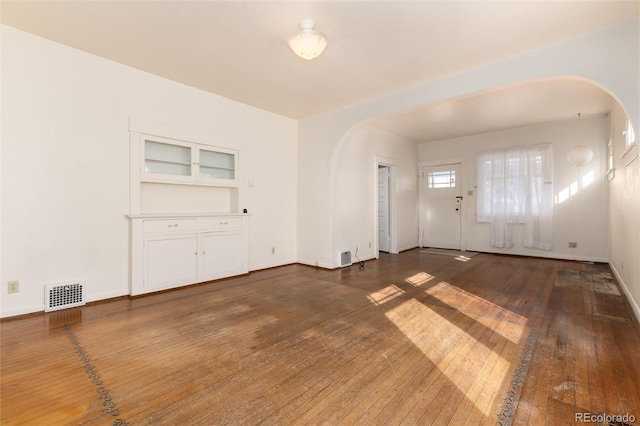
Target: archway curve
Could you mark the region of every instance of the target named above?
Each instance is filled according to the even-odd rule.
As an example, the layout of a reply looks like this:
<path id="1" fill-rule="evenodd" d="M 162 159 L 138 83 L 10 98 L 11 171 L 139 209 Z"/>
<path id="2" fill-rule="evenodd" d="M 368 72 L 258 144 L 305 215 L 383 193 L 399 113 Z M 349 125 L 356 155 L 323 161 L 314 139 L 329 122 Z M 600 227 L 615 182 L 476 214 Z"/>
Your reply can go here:
<path id="1" fill-rule="evenodd" d="M 500 93 L 509 95 L 514 89 L 535 85 L 536 89 L 545 84 L 551 84 L 559 82 L 580 82 L 587 86 L 597 89 L 609 96 L 622 107 L 625 113 L 629 116 L 629 111 L 616 94 L 603 85 L 593 80 L 579 76 L 565 75 L 567 76 L 555 76 L 532 79 L 511 83 L 457 96 L 431 103 L 388 114 L 377 115 L 366 118 L 348 128 L 334 146 L 331 159 L 331 173 L 334 175 L 336 165 L 343 147 L 357 130 L 364 126 L 371 126 L 385 129 L 386 126 L 380 127 L 380 123 L 386 120 L 393 120 L 409 114 L 418 114 L 422 110 L 426 110 L 440 106 L 466 102 L 471 100 L 490 97 Z M 566 115 L 549 118 L 543 122 L 575 117 L 578 112 L 584 115 L 597 114 L 607 111 L 600 110 L 591 112 L 582 105 L 576 105 Z M 537 123 L 534 121 L 504 127 L 504 129 L 522 126 Z M 429 142 L 426 139 L 415 143 Z M 450 135 L 439 139 L 455 137 Z M 499 127 L 491 131 L 501 130 Z M 636 122 L 634 128 L 638 126 Z"/>
<path id="2" fill-rule="evenodd" d="M 335 145 L 331 155 L 330 176 L 330 210 L 329 235 L 331 235 L 331 253 L 337 248 L 334 231 L 339 228 L 338 224 L 341 219 L 338 210 L 337 188 L 345 182 L 339 182 L 339 170 L 342 153 L 357 132 L 366 127 L 374 126 L 382 121 L 396 117 L 400 117 L 404 114 L 417 114 L 416 111 L 433 108 L 439 105 L 452 104 L 462 104 L 469 101 L 501 95 L 518 92 L 521 88 L 531 86 L 537 88 L 545 84 L 557 86 L 558 83 L 569 82 L 578 82 L 593 91 L 598 92 L 610 98 L 610 102 L 617 102 L 628 115 L 627 109 L 613 92 L 597 82 L 580 76 L 554 76 L 550 77 L 532 79 L 475 92 L 468 93 L 462 96 L 453 97 L 446 100 L 425 105 L 385 116 L 378 116 L 367 118 L 353 125 L 346 131 Z M 558 120 L 576 117 L 576 113 L 589 112 L 585 105 L 576 105 L 565 116 L 557 117 Z M 519 123 L 516 127 L 535 123 Z M 607 111 L 598 110 L 594 113 L 602 113 Z"/>

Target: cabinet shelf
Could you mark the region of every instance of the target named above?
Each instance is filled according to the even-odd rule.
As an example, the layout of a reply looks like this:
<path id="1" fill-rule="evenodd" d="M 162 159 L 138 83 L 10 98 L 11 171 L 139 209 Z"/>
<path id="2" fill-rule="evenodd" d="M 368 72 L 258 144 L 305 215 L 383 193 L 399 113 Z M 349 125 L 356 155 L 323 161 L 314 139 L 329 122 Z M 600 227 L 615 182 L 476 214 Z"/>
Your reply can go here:
<path id="1" fill-rule="evenodd" d="M 145 163 L 149 162 L 154 163 L 168 164 L 183 165 L 191 165 L 191 163 L 190 162 L 186 162 L 173 160 L 168 160 L 152 158 L 145 158 Z"/>
<path id="2" fill-rule="evenodd" d="M 232 167 L 214 166 L 208 165 L 204 165 L 200 164 L 200 168 L 214 169 L 219 170 L 233 171 L 236 170 Z"/>

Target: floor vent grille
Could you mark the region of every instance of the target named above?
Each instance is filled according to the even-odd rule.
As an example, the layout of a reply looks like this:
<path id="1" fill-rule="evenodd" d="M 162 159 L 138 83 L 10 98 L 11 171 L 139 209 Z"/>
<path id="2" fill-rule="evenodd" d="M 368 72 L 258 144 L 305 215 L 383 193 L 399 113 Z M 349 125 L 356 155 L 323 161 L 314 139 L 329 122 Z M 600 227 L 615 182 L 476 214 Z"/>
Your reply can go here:
<path id="1" fill-rule="evenodd" d="M 343 251 L 339 253 L 339 255 L 340 267 L 344 267 L 352 265 L 351 252 L 349 251 Z"/>
<path id="2" fill-rule="evenodd" d="M 84 305 L 86 304 L 84 294 L 84 283 L 81 281 L 72 281 L 68 282 L 55 284 L 50 284 L 45 286 L 45 312 L 53 311 Z"/>

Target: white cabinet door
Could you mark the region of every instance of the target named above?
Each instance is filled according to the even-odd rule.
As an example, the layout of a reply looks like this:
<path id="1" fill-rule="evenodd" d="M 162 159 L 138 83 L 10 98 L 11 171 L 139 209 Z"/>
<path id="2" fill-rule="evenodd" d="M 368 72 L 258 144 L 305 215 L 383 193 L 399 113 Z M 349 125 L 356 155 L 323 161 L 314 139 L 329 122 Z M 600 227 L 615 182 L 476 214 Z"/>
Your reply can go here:
<path id="1" fill-rule="evenodd" d="M 167 288 L 197 282 L 198 276 L 198 234 L 158 235 L 145 237 L 145 263 L 144 267 L 145 275 L 144 287 L 149 291 Z"/>
<path id="2" fill-rule="evenodd" d="M 244 251 L 241 231 L 231 231 L 229 232 L 215 232 L 203 233 L 201 237 L 201 271 L 200 280 L 207 280 L 244 273 L 243 264 Z"/>
<path id="3" fill-rule="evenodd" d="M 141 174 L 141 179 L 145 181 L 160 182 L 176 182 L 185 183 L 194 181 L 195 152 L 192 144 L 168 140 L 160 138 L 144 138 L 142 142 L 142 154 L 143 162 Z"/>
<path id="4" fill-rule="evenodd" d="M 197 152 L 198 158 L 197 162 L 198 168 L 196 180 L 201 183 L 215 184 L 221 186 L 238 186 L 238 155 L 237 151 L 223 149 L 221 148 L 206 148 L 199 146 Z"/>

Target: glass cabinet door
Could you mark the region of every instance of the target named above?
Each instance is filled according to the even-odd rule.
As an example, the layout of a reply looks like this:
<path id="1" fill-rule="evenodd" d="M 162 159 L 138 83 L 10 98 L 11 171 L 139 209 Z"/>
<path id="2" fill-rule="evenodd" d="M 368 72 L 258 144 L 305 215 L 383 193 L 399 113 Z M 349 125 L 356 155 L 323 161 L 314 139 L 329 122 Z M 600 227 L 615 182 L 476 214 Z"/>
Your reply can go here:
<path id="1" fill-rule="evenodd" d="M 149 140 L 144 140 L 144 173 L 164 175 L 192 177 L 192 159 L 191 147 L 187 146 L 165 143 Z"/>
<path id="2" fill-rule="evenodd" d="M 238 151 L 224 148 L 212 147 L 184 141 L 176 141 L 153 136 L 142 138 L 142 157 L 141 180 L 147 182 L 155 182 L 234 187 L 238 185 Z"/>
<path id="3" fill-rule="evenodd" d="M 237 179 L 236 172 L 236 167 L 237 157 L 235 153 L 229 152 L 225 152 L 221 150 L 212 150 L 200 148 L 199 151 L 199 167 L 198 178 L 201 180 L 218 180 L 229 181 L 229 183 Z"/>

